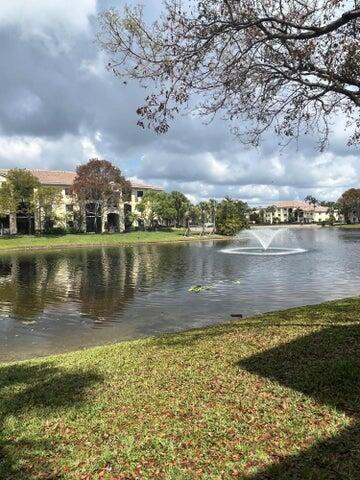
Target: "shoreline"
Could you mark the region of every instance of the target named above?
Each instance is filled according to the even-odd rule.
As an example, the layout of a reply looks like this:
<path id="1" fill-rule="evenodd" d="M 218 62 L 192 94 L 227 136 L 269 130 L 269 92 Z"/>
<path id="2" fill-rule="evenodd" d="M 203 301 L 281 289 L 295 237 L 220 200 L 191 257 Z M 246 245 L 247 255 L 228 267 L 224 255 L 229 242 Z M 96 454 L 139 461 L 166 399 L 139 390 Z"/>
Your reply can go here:
<path id="1" fill-rule="evenodd" d="M 134 343 L 151 342 L 159 340 L 163 338 L 184 336 L 221 329 L 227 331 L 242 325 L 260 325 L 269 326 L 264 321 L 268 318 L 272 319 L 275 317 L 286 317 L 290 314 L 308 310 L 316 310 L 317 308 L 328 307 L 344 302 L 358 301 L 360 307 L 360 296 L 352 297 L 343 297 L 318 303 L 301 305 L 278 310 L 265 311 L 265 312 L 233 317 L 231 315 L 218 322 L 198 327 L 187 328 L 183 330 L 164 332 L 149 335 L 145 334 L 139 336 L 108 341 L 98 344 L 80 346 L 76 348 L 57 352 L 50 354 L 39 354 L 38 356 L 4 360 L 0 360 L 0 370 L 3 365 L 10 366 L 14 364 L 30 362 L 39 362 L 51 359 L 58 358 L 85 353 L 92 350 L 104 349 L 124 346 L 124 348 Z M 342 322 L 338 320 L 332 323 L 338 325 L 347 325 L 353 323 L 360 324 L 360 316 L 358 320 Z M 278 321 L 270 323 L 272 326 L 281 327 L 287 326 L 287 323 L 282 323 Z M 317 324 L 314 326 L 328 326 L 325 320 L 323 324 Z M 314 325 L 305 322 L 302 326 L 307 327 Z"/>
<path id="2" fill-rule="evenodd" d="M 15 252 L 25 252 L 51 250 L 51 251 L 84 248 L 117 247 L 122 246 L 126 247 L 134 245 L 159 244 L 167 244 L 190 243 L 196 241 L 206 242 L 207 241 L 228 241 L 236 239 L 236 236 L 224 236 L 217 234 L 201 236 L 198 234 L 186 237 L 176 231 L 168 232 L 146 232 L 140 232 L 118 233 L 106 235 L 100 234 L 65 234 L 60 238 L 74 240 L 74 243 L 59 240 L 58 236 L 25 236 L 0 238 L 0 255 Z M 329 226 L 324 227 L 317 224 L 293 224 L 287 225 L 251 225 L 250 228 L 241 231 L 267 228 L 272 229 L 310 229 L 329 228 Z M 351 225 L 334 225 L 333 228 L 348 229 L 359 229 L 360 225 L 355 226 Z M 15 246 L 7 245 L 3 246 L 1 242 L 15 243 Z M 92 240 L 96 237 L 97 241 Z"/>
<path id="3" fill-rule="evenodd" d="M 144 245 L 190 243 L 197 241 L 225 241 L 233 239 L 235 237 L 227 237 L 218 235 L 210 236 L 205 236 L 195 235 L 187 237 L 183 237 L 179 234 L 177 238 L 175 231 L 173 235 L 169 234 L 169 237 L 173 236 L 173 238 L 139 239 L 130 240 L 130 239 L 115 241 L 108 241 L 69 243 L 50 243 L 41 245 L 17 245 L 13 247 L 7 245 L 3 247 L 0 240 L 0 256 L 3 252 L 5 254 L 13 252 L 25 252 L 51 250 L 51 251 L 62 250 L 68 250 L 80 248 L 89 248 L 118 247 L 123 246 L 125 247 L 137 245 Z M 32 239 L 43 239 L 56 240 L 50 237 L 29 237 Z M 148 233 L 156 235 L 157 232 Z M 15 238 L 10 241 L 16 241 L 16 238 Z M 121 235 L 129 235 L 127 234 L 118 234 Z M 92 236 L 88 235 L 90 239 Z M 83 236 L 78 238 L 84 238 Z"/>
<path id="4" fill-rule="evenodd" d="M 337 228 L 347 230 L 356 230 L 360 229 L 360 224 L 344 224 L 342 225 L 336 225 Z"/>

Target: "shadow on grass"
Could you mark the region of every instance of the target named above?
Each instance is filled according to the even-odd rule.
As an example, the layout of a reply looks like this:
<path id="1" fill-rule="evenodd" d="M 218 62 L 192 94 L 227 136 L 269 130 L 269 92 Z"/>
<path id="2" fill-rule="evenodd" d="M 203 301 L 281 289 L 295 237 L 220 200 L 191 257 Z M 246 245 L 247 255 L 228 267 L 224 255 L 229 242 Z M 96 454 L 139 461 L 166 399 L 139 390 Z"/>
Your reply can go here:
<path id="1" fill-rule="evenodd" d="M 25 237 L 22 235 L 1 235 L 0 238 L 0 244 L 2 241 L 17 240 Z"/>
<path id="2" fill-rule="evenodd" d="M 360 477 L 360 326 L 334 326 L 297 339 L 292 342 L 242 360 L 238 365 L 252 373 L 266 377 L 283 385 L 312 397 L 316 401 L 330 406 L 342 411 L 353 418 L 352 426 L 340 432 L 339 435 L 318 443 L 309 449 L 290 457 L 249 478 L 256 480 L 274 479 L 278 480 L 299 479 L 314 479 L 318 480 L 339 479 L 354 480 Z"/>
<path id="3" fill-rule="evenodd" d="M 78 405 L 85 401 L 84 395 L 88 387 L 102 380 L 100 376 L 91 371 L 77 372 L 64 370 L 49 362 L 43 362 L 39 364 L 19 364 L 0 367 L 0 476 L 1 480 L 14 479 L 28 480 L 38 478 L 59 479 L 63 477 L 58 473 L 52 473 L 47 458 L 51 457 L 55 446 L 54 439 L 48 438 L 45 432 L 40 436 L 35 430 L 31 438 L 24 438 L 23 432 L 16 430 L 16 437 L 12 438 L 7 435 L 6 422 L 13 422 L 15 418 L 19 425 L 22 417 L 27 419 L 36 414 L 38 424 L 41 418 L 47 418 L 59 414 L 65 409 Z M 44 472 L 44 477 L 35 475 L 30 465 L 35 462 L 37 468 Z"/>

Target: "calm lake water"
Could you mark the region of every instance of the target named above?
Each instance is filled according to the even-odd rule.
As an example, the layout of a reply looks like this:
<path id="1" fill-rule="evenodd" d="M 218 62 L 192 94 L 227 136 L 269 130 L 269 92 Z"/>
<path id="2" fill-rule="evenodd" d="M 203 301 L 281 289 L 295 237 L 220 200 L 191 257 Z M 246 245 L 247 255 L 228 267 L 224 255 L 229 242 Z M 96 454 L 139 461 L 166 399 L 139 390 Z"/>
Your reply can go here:
<path id="1" fill-rule="evenodd" d="M 56 353 L 105 343 L 191 328 L 229 320 L 231 313 L 253 314 L 360 294 L 360 231 L 343 231 L 335 229 L 313 229 L 305 228 L 292 230 L 278 236 L 273 244 L 281 246 L 293 246 L 308 249 L 306 253 L 293 255 L 268 257 L 224 254 L 221 250 L 240 245 L 255 245 L 246 232 L 240 241 L 202 242 L 183 244 L 143 245 L 128 247 L 66 250 L 61 252 L 11 253 L 0 255 L 0 362 Z M 188 292 L 194 284 L 210 285 L 212 289 L 199 293 Z"/>

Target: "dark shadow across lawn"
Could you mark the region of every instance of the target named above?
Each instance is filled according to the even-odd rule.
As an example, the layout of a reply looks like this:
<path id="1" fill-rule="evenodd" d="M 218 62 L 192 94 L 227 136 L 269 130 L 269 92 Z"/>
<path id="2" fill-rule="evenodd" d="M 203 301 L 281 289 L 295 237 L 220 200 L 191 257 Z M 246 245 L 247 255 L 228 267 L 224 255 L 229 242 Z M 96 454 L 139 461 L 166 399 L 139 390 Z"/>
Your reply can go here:
<path id="1" fill-rule="evenodd" d="M 360 478 L 360 325 L 334 326 L 300 338 L 289 343 L 253 356 L 239 362 L 239 366 L 255 374 L 268 378 L 294 390 L 304 393 L 315 400 L 344 412 L 352 419 L 351 427 L 345 429 L 335 436 L 293 456 L 288 457 L 249 479 L 256 480 L 272 479 L 277 480 L 336 480 L 354 480 Z"/>
<path id="2" fill-rule="evenodd" d="M 45 478 L 58 479 L 62 477 L 58 474 L 52 472 L 46 466 L 46 457 L 51 456 L 55 445 L 51 438 L 47 438 L 45 432 L 41 435 L 34 433 L 33 438 L 21 437 L 14 442 L 6 434 L 5 423 L 15 417 L 26 418 L 26 413 L 37 410 L 39 415 L 45 417 L 54 415 L 62 409 L 76 405 L 84 401 L 84 394 L 87 388 L 102 379 L 98 375 L 90 371 L 77 372 L 69 371 L 57 367 L 55 363 L 45 362 L 37 364 L 19 364 L 0 367 L 0 478 L 4 480 L 17 479 L 26 480 L 35 478 L 29 467 L 20 467 L 23 462 L 28 465 L 25 452 L 33 451 L 43 452 L 38 460 L 42 465 L 42 470 L 49 475 Z"/>

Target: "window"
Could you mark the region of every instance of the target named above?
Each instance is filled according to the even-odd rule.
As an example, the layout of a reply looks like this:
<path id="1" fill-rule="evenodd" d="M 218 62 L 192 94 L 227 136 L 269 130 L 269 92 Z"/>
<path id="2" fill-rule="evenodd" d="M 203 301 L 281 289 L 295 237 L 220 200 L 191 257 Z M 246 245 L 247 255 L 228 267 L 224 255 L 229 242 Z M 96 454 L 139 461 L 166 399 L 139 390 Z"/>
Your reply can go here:
<path id="1" fill-rule="evenodd" d="M 137 198 L 139 198 L 143 197 L 144 192 L 142 190 L 138 190 L 137 193 Z"/>

